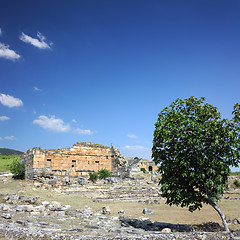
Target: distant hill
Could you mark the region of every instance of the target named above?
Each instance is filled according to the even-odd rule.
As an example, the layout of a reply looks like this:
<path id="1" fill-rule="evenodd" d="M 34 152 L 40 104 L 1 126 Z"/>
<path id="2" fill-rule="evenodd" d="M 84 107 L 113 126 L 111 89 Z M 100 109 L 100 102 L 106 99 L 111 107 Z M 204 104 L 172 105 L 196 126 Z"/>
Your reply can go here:
<path id="1" fill-rule="evenodd" d="M 0 148 L 0 154 L 3 155 L 12 155 L 15 154 L 13 155 L 17 154 L 15 155 L 22 154 L 23 154 L 23 152 L 11 149 L 5 148 Z"/>

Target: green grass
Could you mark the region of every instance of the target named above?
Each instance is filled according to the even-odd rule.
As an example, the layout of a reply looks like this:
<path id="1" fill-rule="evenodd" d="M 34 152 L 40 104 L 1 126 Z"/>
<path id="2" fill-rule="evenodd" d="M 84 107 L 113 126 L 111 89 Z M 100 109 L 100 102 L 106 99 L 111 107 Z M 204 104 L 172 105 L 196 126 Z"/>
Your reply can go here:
<path id="1" fill-rule="evenodd" d="M 236 176 L 240 177 L 240 172 L 232 172 L 231 171 L 230 176 Z"/>
<path id="2" fill-rule="evenodd" d="M 11 164 L 13 160 L 17 160 L 21 158 L 19 157 L 22 155 L 0 155 L 0 172 L 6 172 L 10 171 L 10 164 Z"/>

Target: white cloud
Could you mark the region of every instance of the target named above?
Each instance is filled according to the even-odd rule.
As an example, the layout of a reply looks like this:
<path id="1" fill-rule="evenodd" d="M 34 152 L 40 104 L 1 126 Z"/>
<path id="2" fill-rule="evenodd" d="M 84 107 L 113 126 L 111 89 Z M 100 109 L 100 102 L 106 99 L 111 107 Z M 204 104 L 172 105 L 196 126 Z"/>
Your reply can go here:
<path id="1" fill-rule="evenodd" d="M 44 115 L 40 115 L 38 118 L 33 121 L 33 123 L 39 125 L 41 127 L 50 131 L 57 132 L 66 132 L 70 130 L 71 128 L 69 124 L 65 124 L 63 120 L 59 118 L 57 118 L 53 115 L 49 117 L 48 117 Z"/>
<path id="2" fill-rule="evenodd" d="M 2 31 L 0 27 L 0 37 L 2 35 Z"/>
<path id="3" fill-rule="evenodd" d="M 19 38 L 21 38 L 19 39 L 26 43 L 29 43 L 36 47 L 40 49 L 51 49 L 51 47 L 49 47 L 53 44 L 51 43 L 48 44 L 45 40 L 47 39 L 39 32 L 37 34 L 37 38 L 33 38 L 27 35 L 22 32 Z"/>
<path id="4" fill-rule="evenodd" d="M 150 149 L 143 146 L 139 145 L 135 145 L 131 146 L 132 145 L 126 145 L 124 148 L 124 149 L 132 151 L 147 151 Z"/>
<path id="5" fill-rule="evenodd" d="M 33 89 L 35 91 L 40 91 L 40 89 L 38 87 L 34 86 Z"/>
<path id="6" fill-rule="evenodd" d="M 10 118 L 6 116 L 0 116 L 0 121 L 5 121 L 10 120 Z"/>
<path id="7" fill-rule="evenodd" d="M 14 140 L 14 136 L 8 136 L 4 137 L 4 139 L 13 141 Z"/>
<path id="8" fill-rule="evenodd" d="M 13 61 L 18 59 L 22 57 L 21 56 L 15 52 L 16 51 L 10 49 L 9 46 L 10 45 L 6 45 L 0 42 L 0 58 L 4 58 L 9 60 L 13 60 Z"/>
<path id="9" fill-rule="evenodd" d="M 5 94 L 1 93 L 0 96 L 0 103 L 5 106 L 12 108 L 13 107 L 18 107 L 23 105 L 23 102 L 18 98 L 16 98 L 12 96 Z"/>
<path id="10" fill-rule="evenodd" d="M 121 152 L 125 155 L 132 156 L 132 157 L 137 156 L 141 158 L 144 158 L 151 159 L 151 148 L 148 148 L 141 145 L 125 145 L 127 146 L 123 147 L 123 152 Z"/>
<path id="11" fill-rule="evenodd" d="M 80 135 L 91 135 L 94 133 L 92 131 L 88 129 L 83 129 L 77 128 L 73 130 L 75 131 L 74 132 Z"/>
<path id="12" fill-rule="evenodd" d="M 74 119 L 72 119 L 72 122 L 76 123 L 77 121 Z"/>
<path id="13" fill-rule="evenodd" d="M 127 137 L 130 138 L 134 139 L 138 139 L 138 136 L 137 136 L 133 134 L 127 134 Z"/>

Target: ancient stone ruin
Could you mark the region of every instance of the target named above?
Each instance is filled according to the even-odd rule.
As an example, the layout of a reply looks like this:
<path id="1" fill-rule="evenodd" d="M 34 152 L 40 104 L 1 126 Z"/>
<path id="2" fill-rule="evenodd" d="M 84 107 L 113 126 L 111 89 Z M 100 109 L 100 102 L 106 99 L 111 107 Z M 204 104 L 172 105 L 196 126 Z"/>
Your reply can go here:
<path id="1" fill-rule="evenodd" d="M 66 177 L 64 176 L 73 177 L 84 176 L 89 174 L 89 172 L 96 172 L 102 169 L 107 169 L 108 171 L 115 172 L 121 168 L 121 164 L 124 159 L 119 150 L 113 146 L 109 147 L 102 145 L 89 142 L 84 143 L 78 143 L 74 144 L 71 148 L 61 148 L 54 150 L 47 150 L 39 148 L 33 148 L 28 150 L 21 156 L 20 161 L 25 164 L 26 172 L 26 178 L 31 179 L 36 179 L 40 177 L 47 177 L 47 175 L 55 176 L 59 176 Z"/>
<path id="2" fill-rule="evenodd" d="M 74 180 L 76 181 L 89 175 L 90 172 L 97 172 L 100 170 L 105 169 L 111 172 L 116 176 L 130 177 L 142 172 L 139 169 L 144 168 L 148 171 L 156 171 L 157 167 L 154 163 L 144 159 L 125 159 L 117 148 L 113 146 L 110 147 L 90 142 L 75 143 L 72 147 L 66 148 L 61 148 L 52 150 L 48 150 L 37 147 L 30 149 L 23 154 L 20 159 L 20 162 L 25 164 L 25 175 L 27 179 L 40 181 L 43 179 L 56 179 L 62 181 L 63 178 L 67 181 Z"/>

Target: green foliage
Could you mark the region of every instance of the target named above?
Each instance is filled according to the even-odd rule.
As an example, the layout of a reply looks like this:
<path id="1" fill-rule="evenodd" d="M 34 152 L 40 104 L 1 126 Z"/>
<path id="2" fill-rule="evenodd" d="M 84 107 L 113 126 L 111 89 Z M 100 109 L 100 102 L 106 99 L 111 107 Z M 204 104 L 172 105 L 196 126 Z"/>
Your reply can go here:
<path id="1" fill-rule="evenodd" d="M 155 127 L 152 152 L 152 156 L 156 164 L 160 164 L 159 170 L 162 175 L 160 182 L 161 186 L 162 196 L 167 198 L 166 203 L 170 205 L 179 205 L 182 207 L 188 207 L 191 212 L 202 207 L 202 203 L 210 203 L 211 205 L 218 201 L 223 193 L 228 187 L 227 182 L 230 171 L 230 166 L 238 166 L 240 155 L 240 139 L 239 134 L 240 108 L 240 104 L 235 104 L 233 112 L 234 116 L 232 120 L 222 119 L 216 107 L 204 102 L 205 98 L 198 99 L 193 96 L 184 100 L 178 99 L 159 113 L 157 122 L 155 123 Z"/>
<path id="2" fill-rule="evenodd" d="M 13 160 L 19 160 L 21 155 L 0 155 L 0 172 L 5 172 L 10 171 L 10 165 Z"/>
<path id="3" fill-rule="evenodd" d="M 134 159 L 137 159 L 135 160 L 140 159 L 138 157 L 134 157 Z"/>
<path id="4" fill-rule="evenodd" d="M 25 175 L 25 165 L 19 162 L 19 160 L 14 160 L 10 165 L 10 170 L 13 175 L 14 178 L 17 179 L 24 179 Z"/>
<path id="5" fill-rule="evenodd" d="M 95 183 L 99 177 L 100 180 L 101 179 L 105 179 L 111 176 L 111 174 L 108 170 L 104 169 L 101 170 L 97 172 L 89 173 L 89 180 L 90 180 Z"/>
<path id="6" fill-rule="evenodd" d="M 144 173 L 146 172 L 146 169 L 144 168 L 139 169 Z"/>
<path id="7" fill-rule="evenodd" d="M 94 184 L 97 180 L 98 178 L 98 173 L 94 172 L 90 173 L 89 172 L 89 176 L 90 182 L 91 180 Z"/>
<path id="8" fill-rule="evenodd" d="M 108 170 L 104 169 L 101 169 L 103 170 L 98 171 L 98 175 L 100 179 L 105 179 L 111 176 L 111 174 Z"/>
<path id="9" fill-rule="evenodd" d="M 240 181 L 236 180 L 235 180 L 233 184 L 236 186 L 234 187 L 240 188 Z"/>

